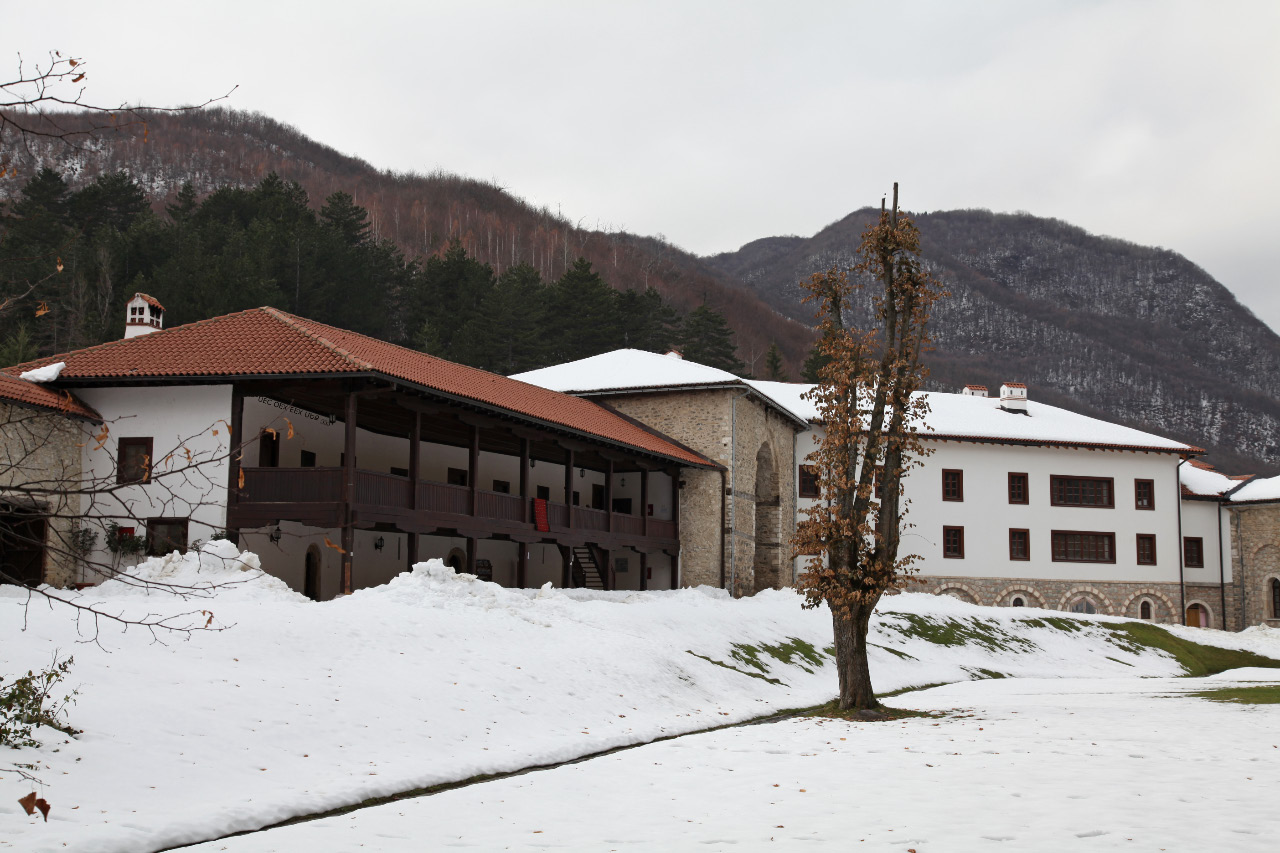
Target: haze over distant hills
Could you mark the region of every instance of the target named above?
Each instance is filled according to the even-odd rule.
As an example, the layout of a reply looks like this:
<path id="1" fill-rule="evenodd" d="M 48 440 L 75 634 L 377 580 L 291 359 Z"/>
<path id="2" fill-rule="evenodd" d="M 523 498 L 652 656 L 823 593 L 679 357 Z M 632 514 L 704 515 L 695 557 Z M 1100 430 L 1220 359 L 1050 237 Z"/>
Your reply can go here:
<path id="1" fill-rule="evenodd" d="M 1280 472 L 1280 339 L 1216 281 L 1177 253 L 1092 235 L 1061 221 L 972 210 L 919 215 L 925 256 L 953 294 L 941 303 L 932 324 L 938 347 L 930 356 L 932 389 L 952 390 L 969 381 L 996 387 L 1004 380 L 1024 381 L 1038 400 L 1205 446 L 1224 471 Z M 768 237 L 714 257 L 698 258 L 660 239 L 578 228 L 570 220 L 531 206 L 501 187 L 448 174 L 408 175 L 380 171 L 363 161 L 340 153 L 264 116 L 211 108 L 191 115 L 155 116 L 144 139 L 140 131 L 109 134 L 78 151 L 37 144 L 13 155 L 20 176 L 51 164 L 75 183 L 124 168 L 161 202 L 187 181 L 202 193 L 225 184 L 252 185 L 271 171 L 304 186 L 314 204 L 342 189 L 368 210 L 377 235 L 395 241 L 410 258 L 435 253 L 456 236 L 471 255 L 499 270 L 518 262 L 532 263 L 549 281 L 583 255 L 617 288 L 653 287 L 685 311 L 705 301 L 726 315 L 737 334 L 740 358 L 762 375 L 765 350 L 776 340 L 793 381 L 813 340 L 810 310 L 799 303 L 798 281 L 835 263 L 851 264 L 861 232 L 875 211 L 862 208 L 810 237 Z M 14 192 L 22 184 L 8 177 L 0 192 Z"/>

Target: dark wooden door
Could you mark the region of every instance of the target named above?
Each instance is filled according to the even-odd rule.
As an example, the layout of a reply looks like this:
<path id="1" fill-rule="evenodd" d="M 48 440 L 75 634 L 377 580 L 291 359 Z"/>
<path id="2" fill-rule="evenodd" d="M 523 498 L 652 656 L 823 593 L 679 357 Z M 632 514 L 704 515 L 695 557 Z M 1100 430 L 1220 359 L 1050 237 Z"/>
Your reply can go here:
<path id="1" fill-rule="evenodd" d="M 320 563 L 318 554 L 313 550 L 307 550 L 305 558 L 304 594 L 309 598 L 316 601 L 320 600 Z"/>
<path id="2" fill-rule="evenodd" d="M 44 571 L 46 523 L 43 519 L 33 518 L 19 514 L 2 514 L 0 518 L 0 582 L 22 584 L 34 587 L 44 582 Z"/>

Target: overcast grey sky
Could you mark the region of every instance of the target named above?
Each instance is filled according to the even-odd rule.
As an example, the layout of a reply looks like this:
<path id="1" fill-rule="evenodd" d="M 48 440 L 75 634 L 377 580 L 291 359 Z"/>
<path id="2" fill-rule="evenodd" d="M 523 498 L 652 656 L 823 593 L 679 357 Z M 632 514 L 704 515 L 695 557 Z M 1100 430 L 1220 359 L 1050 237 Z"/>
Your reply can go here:
<path id="1" fill-rule="evenodd" d="M 384 169 L 427 171 L 437 168 L 498 182 L 517 195 L 583 223 L 656 234 L 700 255 L 730 250 L 761 236 L 812 233 L 854 209 L 877 202 L 897 179 L 905 206 L 918 211 L 978 207 L 1061 218 L 1091 231 L 1176 250 L 1199 264 L 1278 330 L 1280 321 L 1280 2 L 1145 2 L 752 2 L 326 2 L 26 2 L 6 11 L 0 47 L 13 61 L 57 49 L 88 60 L 91 100 L 159 105 L 192 102 L 239 86 L 227 105 L 262 112 Z"/>

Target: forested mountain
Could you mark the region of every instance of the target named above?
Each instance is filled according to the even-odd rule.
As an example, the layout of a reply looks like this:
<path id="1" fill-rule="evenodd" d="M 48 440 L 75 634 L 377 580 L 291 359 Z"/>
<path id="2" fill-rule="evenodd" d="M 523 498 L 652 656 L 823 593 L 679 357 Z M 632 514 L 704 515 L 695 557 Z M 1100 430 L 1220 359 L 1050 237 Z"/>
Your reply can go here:
<path id="1" fill-rule="evenodd" d="M 1062 221 L 966 209 L 919 215 L 923 254 L 952 294 L 940 302 L 931 325 L 936 341 L 930 387 L 951 391 L 970 381 L 996 389 L 1002 380 L 1026 381 L 1035 399 L 1176 437 L 1212 449 L 1211 459 L 1227 470 L 1274 472 L 1280 465 L 1280 338 L 1205 272 L 1174 252 L 1091 235 Z M 806 317 L 810 309 L 801 305 L 798 281 L 834 264 L 851 264 L 862 231 L 877 212 L 867 207 L 811 236 L 758 239 L 737 251 L 706 259 L 711 266 L 740 282 L 787 316 Z"/>
<path id="2" fill-rule="evenodd" d="M 136 288 L 152 292 L 168 306 L 171 324 L 249 305 L 269 304 L 502 372 L 515 372 L 598 347 L 629 345 L 656 348 L 678 341 L 686 327 L 708 338 L 685 348 L 701 359 L 726 358 L 729 329 L 746 372 L 797 379 L 813 341 L 809 308 L 799 305 L 798 281 L 834 263 L 849 263 L 872 210 L 860 210 L 811 237 L 770 237 L 713 258 L 697 258 L 660 239 L 586 229 L 493 185 L 447 174 L 407 175 L 377 170 L 261 115 L 209 108 L 195 113 L 152 116 L 147 126 L 101 135 L 78 148 L 38 140 L 14 152 L 0 186 L 8 282 L 37 280 L 57 257 L 66 265 L 45 315 L 0 308 L 0 341 L 6 351 L 65 349 L 118 335 L 122 300 Z M 926 257 L 952 293 L 935 314 L 931 387 L 951 391 L 966 382 L 1024 381 L 1035 399 L 1204 445 L 1223 470 L 1280 473 L 1280 340 L 1208 275 L 1175 253 L 1094 236 L 1059 221 L 981 211 L 952 211 L 918 216 Z M 63 236 L 34 246 L 21 243 L 49 224 L 51 216 Z"/>

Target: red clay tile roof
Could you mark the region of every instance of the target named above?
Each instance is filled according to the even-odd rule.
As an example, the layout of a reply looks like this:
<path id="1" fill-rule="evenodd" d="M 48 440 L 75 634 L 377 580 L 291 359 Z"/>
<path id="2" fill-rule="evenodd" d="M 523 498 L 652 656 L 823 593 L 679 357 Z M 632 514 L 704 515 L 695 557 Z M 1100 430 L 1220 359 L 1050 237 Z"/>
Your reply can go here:
<path id="1" fill-rule="evenodd" d="M 265 306 L 131 338 L 123 339 L 3 370 L 10 375 L 59 360 L 66 363 L 59 380 L 146 379 L 375 374 L 520 414 L 527 417 L 699 467 L 717 467 L 709 459 L 645 429 L 592 402 L 458 364 L 349 331 L 299 317 Z"/>
<path id="2" fill-rule="evenodd" d="M 1027 387 L 1024 383 L 1016 382 L 1003 382 L 1001 387 L 1018 388 L 1025 388 Z"/>
<path id="3" fill-rule="evenodd" d="M 157 310 L 163 312 L 164 310 L 163 306 L 152 296 L 140 292 L 136 292 L 133 298 L 140 298 Z"/>
<path id="4" fill-rule="evenodd" d="M 967 389 L 987 391 L 988 390 L 987 386 L 983 385 L 967 384 L 964 387 Z"/>
<path id="5" fill-rule="evenodd" d="M 100 422 L 102 417 L 94 410 L 65 390 L 61 391 L 50 388 L 44 385 L 23 380 L 11 375 L 0 374 L 0 399 L 32 407 L 61 413 L 70 416 Z"/>

